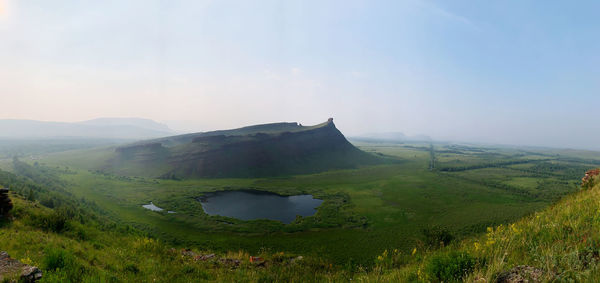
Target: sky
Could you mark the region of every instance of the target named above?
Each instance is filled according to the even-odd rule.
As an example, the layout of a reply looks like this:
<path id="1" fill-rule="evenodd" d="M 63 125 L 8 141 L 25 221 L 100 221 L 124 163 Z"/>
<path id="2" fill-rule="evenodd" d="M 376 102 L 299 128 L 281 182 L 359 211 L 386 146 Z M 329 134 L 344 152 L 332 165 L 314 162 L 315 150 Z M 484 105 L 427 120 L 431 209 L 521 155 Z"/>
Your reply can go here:
<path id="1" fill-rule="evenodd" d="M 600 132 L 596 123 L 600 96 L 600 28 L 600 1 L 433 1 L 407 0 L 385 1 L 308 1 L 172 1 L 166 0 L 90 1 L 0 0 L 0 119 L 25 119 L 72 122 L 102 117 L 143 117 L 166 123 L 177 130 L 202 131 L 281 121 L 317 124 L 333 117 L 337 127 L 348 136 L 377 132 L 402 132 L 409 135 L 425 134 L 439 140 L 600 149 Z"/>

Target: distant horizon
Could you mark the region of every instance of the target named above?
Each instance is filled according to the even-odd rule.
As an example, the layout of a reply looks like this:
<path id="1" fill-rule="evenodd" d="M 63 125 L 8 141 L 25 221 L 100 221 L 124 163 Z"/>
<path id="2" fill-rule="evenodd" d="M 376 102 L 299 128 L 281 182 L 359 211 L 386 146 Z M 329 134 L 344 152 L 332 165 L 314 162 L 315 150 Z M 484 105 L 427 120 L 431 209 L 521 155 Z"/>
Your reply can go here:
<path id="1" fill-rule="evenodd" d="M 391 134 L 404 134 L 408 140 L 403 140 L 408 143 L 413 142 L 418 142 L 423 143 L 427 142 L 438 143 L 453 143 L 467 145 L 469 144 L 482 146 L 517 147 L 548 149 L 575 150 L 585 150 L 589 151 L 600 152 L 600 147 L 596 148 L 551 146 L 535 144 L 521 144 L 499 143 L 469 140 L 450 140 L 440 139 L 434 136 L 429 135 L 425 133 L 415 134 L 408 134 L 402 131 L 378 132 L 370 132 L 354 134 L 347 134 L 341 128 L 340 130 L 346 138 L 351 139 L 370 138 L 374 140 L 385 141 L 403 141 L 399 139 L 378 138 L 372 135 Z M 79 123 L 102 119 L 137 119 L 148 120 L 159 124 L 163 124 L 173 131 L 173 135 L 181 135 L 194 133 L 207 132 L 222 130 L 230 130 L 255 125 L 277 123 L 297 123 L 306 126 L 311 126 L 326 122 L 326 118 L 321 122 L 313 124 L 308 124 L 297 121 L 274 121 L 256 124 L 246 124 L 229 128 L 200 129 L 196 130 L 182 131 L 172 127 L 169 121 L 157 121 L 149 118 L 139 117 L 96 117 L 87 120 L 71 122 L 65 121 L 50 121 L 27 119 L 22 119 L 0 118 L 0 121 L 4 120 L 29 121 L 55 123 Z M 430 138 L 432 141 L 418 140 L 411 140 L 413 137 L 424 136 Z M 339 129 L 337 122 L 335 126 Z M 0 136 L 0 139 L 7 138 Z M 50 138 L 57 138 L 55 137 L 47 137 Z M 30 139 L 37 139 L 35 138 L 27 138 Z M 334 123 L 337 121 L 334 119 Z"/>

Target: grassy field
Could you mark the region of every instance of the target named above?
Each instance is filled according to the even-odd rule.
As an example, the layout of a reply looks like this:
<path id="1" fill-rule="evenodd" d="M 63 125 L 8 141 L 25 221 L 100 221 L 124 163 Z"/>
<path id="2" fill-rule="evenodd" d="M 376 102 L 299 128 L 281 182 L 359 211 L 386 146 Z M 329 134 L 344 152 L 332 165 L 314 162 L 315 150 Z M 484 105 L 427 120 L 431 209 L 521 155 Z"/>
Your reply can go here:
<path id="1" fill-rule="evenodd" d="M 65 152 L 13 161 L 3 160 L 2 166 L 21 176 L 22 180 L 1 172 L 0 178 L 22 196 L 14 195 L 16 207 L 14 221 L 0 225 L 0 239 L 19 239 L 0 245 L 1 249 L 22 260 L 44 267 L 47 282 L 76 281 L 147 281 L 174 282 L 194 279 L 225 281 L 297 280 L 304 281 L 347 281 L 351 279 L 368 282 L 448 280 L 448 276 L 466 276 L 471 280 L 484 278 L 489 281 L 518 264 L 526 264 L 544 269 L 544 278 L 593 278 L 596 266 L 587 259 L 568 257 L 566 248 L 560 251 L 551 243 L 544 252 L 544 243 L 563 235 L 557 230 L 551 235 L 541 230 L 535 235 L 523 232 L 531 219 L 541 219 L 562 229 L 576 229 L 568 219 L 552 224 L 546 208 L 568 194 L 578 190 L 582 173 L 600 163 L 592 155 L 546 150 L 537 152 L 530 149 L 463 146 L 447 144 L 359 144 L 362 150 L 396 159 L 393 163 L 324 173 L 273 178 L 166 180 L 114 175 L 92 170 L 91 155 L 102 156 L 103 149 Z M 314 216 L 300 218 L 290 224 L 267 220 L 244 221 L 205 214 L 196 198 L 207 192 L 251 188 L 286 195 L 308 193 L 325 200 Z M 190 248 L 196 252 L 218 254 L 216 259 L 204 262 L 180 256 L 180 248 Z M 272 264 L 267 268 L 257 267 L 248 262 L 249 255 L 262 255 Z M 174 214 L 149 211 L 140 206 L 151 201 L 159 207 L 178 212 Z M 456 264 L 463 266 L 470 272 L 451 275 L 439 271 Z M 559 264 L 561 270 L 551 270 L 552 260 L 571 259 L 572 265 Z M 63 217 L 66 210 L 69 219 L 59 230 L 51 219 Z M 233 268 L 219 261 L 224 257 L 241 261 L 241 266 Z M 300 254 L 306 259 L 302 265 L 291 265 L 289 260 Z M 53 260 L 57 257 L 64 259 L 62 269 L 53 268 Z M 532 248 L 539 244 L 545 257 L 536 257 Z M 576 252 L 582 254 L 590 247 L 584 245 Z M 29 197 L 28 188 L 34 188 L 36 193 Z M 590 255 L 594 258 L 594 241 Z M 502 253 L 508 253 L 510 258 L 503 258 Z M 32 203 L 22 198 L 36 199 Z M 440 248 L 440 239 L 446 244 Z"/>
<path id="2" fill-rule="evenodd" d="M 296 262 L 297 254 L 268 250 L 252 253 L 242 251 L 217 252 L 214 258 L 197 261 L 193 255 L 207 255 L 214 251 L 194 249 L 188 252 L 172 248 L 171 244 L 138 234 L 134 231 L 97 226 L 92 222 L 72 219 L 66 222 L 64 228 L 57 230 L 40 219 L 55 219 L 58 210 L 46 208 L 35 202 L 30 202 L 15 194 L 11 194 L 15 207 L 12 220 L 0 219 L 0 248 L 22 262 L 38 266 L 45 272 L 42 282 L 169 282 L 209 281 L 228 282 L 256 282 L 275 281 L 298 282 L 436 282 L 464 281 L 469 282 L 495 282 L 500 277 L 517 276 L 537 282 L 596 282 L 600 275 L 600 266 L 598 261 L 599 209 L 600 185 L 592 186 L 566 197 L 557 203 L 511 224 L 486 227 L 486 232 L 435 250 L 415 250 L 408 252 L 387 249 L 373 259 L 374 267 L 355 269 L 332 264 L 320 257 L 306 256 Z M 248 261 L 250 255 L 262 256 L 269 264 L 261 266 Z M 3 274 L 5 280 L 17 279 L 19 274 Z"/>
<path id="3" fill-rule="evenodd" d="M 110 218 L 146 231 L 177 246 L 219 251 L 242 250 L 253 253 L 263 250 L 282 251 L 321 257 L 338 265 L 373 266 L 373 259 L 384 250 L 408 251 L 427 248 L 423 230 L 441 226 L 458 239 L 485 232 L 486 227 L 507 223 L 545 207 L 576 188 L 582 173 L 597 161 L 545 151 L 537 152 L 512 148 L 497 148 L 436 144 L 432 147 L 428 144 L 371 144 L 357 143 L 362 150 L 396 158 L 398 163 L 314 174 L 275 178 L 249 179 L 206 179 L 177 181 L 118 176 L 89 170 L 93 164 L 86 164 L 86 154 L 100 154 L 101 151 L 79 151 L 47 156 L 38 162 L 52 168 L 59 167 L 54 174 L 66 182 L 65 188 L 79 198 L 89 199 L 105 210 Z M 270 220 L 241 221 L 224 217 L 206 215 L 196 199 L 204 193 L 219 190 L 231 190 L 251 188 L 287 195 L 309 193 L 324 200 L 316 215 L 286 225 Z M 140 206 L 151 201 L 159 207 L 178 212 L 174 214 L 148 211 Z"/>

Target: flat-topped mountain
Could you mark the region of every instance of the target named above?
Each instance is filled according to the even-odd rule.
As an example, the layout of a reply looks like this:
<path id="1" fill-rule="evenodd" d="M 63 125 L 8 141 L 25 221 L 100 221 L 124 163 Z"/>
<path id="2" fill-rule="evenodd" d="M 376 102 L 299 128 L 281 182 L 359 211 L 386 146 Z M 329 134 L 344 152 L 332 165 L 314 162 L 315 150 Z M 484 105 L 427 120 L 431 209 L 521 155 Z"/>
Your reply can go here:
<path id="1" fill-rule="evenodd" d="M 170 178 L 233 177 L 254 177 L 277 176 L 320 172 L 333 169 L 354 168 L 361 165 L 375 164 L 385 162 L 381 158 L 362 151 L 353 146 L 335 126 L 331 118 L 327 122 L 313 126 L 303 126 L 297 123 L 277 123 L 251 126 L 237 129 L 181 135 L 139 142 L 116 148 L 114 155 L 102 170 L 118 174 Z"/>

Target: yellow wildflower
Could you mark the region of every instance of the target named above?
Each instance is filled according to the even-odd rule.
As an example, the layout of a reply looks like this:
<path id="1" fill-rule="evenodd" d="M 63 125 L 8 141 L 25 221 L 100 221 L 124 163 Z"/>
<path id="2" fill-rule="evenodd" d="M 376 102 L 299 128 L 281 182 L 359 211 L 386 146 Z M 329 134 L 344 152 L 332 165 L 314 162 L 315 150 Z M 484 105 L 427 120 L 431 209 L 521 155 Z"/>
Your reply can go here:
<path id="1" fill-rule="evenodd" d="M 511 224 L 510 227 L 514 233 L 519 233 L 520 231 L 520 230 L 516 228 L 515 224 Z"/>
<path id="2" fill-rule="evenodd" d="M 20 260 L 20 261 L 25 264 L 28 265 L 32 265 L 32 260 L 28 257 L 26 258 Z"/>
<path id="3" fill-rule="evenodd" d="M 416 247 L 415 247 L 412 252 L 411 255 L 415 255 L 417 251 Z"/>

